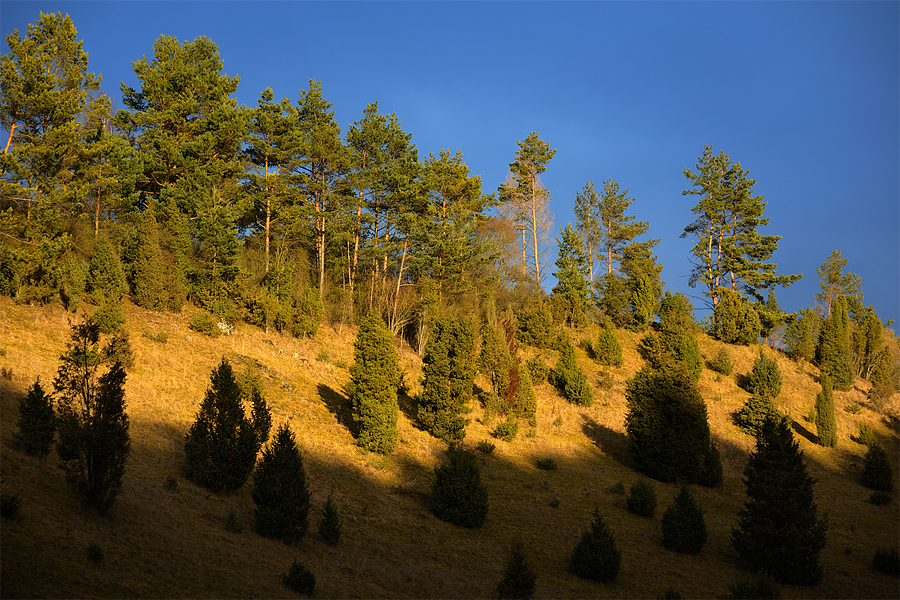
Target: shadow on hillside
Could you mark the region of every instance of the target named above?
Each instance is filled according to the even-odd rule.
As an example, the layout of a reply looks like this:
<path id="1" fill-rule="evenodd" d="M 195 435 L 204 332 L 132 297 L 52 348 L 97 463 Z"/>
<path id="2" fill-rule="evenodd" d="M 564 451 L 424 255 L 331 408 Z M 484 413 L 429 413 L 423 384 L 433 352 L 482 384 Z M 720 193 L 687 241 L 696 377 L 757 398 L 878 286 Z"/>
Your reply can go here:
<path id="1" fill-rule="evenodd" d="M 634 468 L 628 448 L 627 437 L 622 433 L 611 429 L 597 422 L 593 419 L 585 415 L 581 415 L 583 421 L 582 426 L 582 432 L 604 453 L 623 465 Z"/>
<path id="2" fill-rule="evenodd" d="M 792 429 L 798 434 L 806 439 L 810 442 L 814 444 L 818 443 L 817 436 L 808 430 L 801 424 L 795 420 L 792 423 Z"/>
<path id="3" fill-rule="evenodd" d="M 397 397 L 399 410 L 417 429 L 422 429 L 418 421 L 418 404 L 415 398 L 404 391 L 398 390 Z"/>
<path id="4" fill-rule="evenodd" d="M 352 417 L 352 412 L 349 399 L 343 395 L 337 392 L 327 385 L 320 383 L 316 387 L 320 397 L 325 404 L 327 408 L 335 417 L 338 423 L 347 428 L 354 437 L 358 437 L 358 428 Z"/>

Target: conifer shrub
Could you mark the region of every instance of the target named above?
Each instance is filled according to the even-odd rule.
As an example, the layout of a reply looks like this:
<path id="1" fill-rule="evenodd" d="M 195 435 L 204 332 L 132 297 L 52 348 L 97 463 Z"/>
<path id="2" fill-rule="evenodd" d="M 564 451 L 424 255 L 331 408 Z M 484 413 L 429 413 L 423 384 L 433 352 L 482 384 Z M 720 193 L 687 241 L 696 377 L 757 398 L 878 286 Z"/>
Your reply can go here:
<path id="1" fill-rule="evenodd" d="M 551 348 L 555 341 L 555 335 L 553 327 L 553 316 L 548 303 L 538 301 L 527 306 L 520 311 L 517 316 L 517 332 L 516 337 L 524 344 L 538 348 Z"/>
<path id="2" fill-rule="evenodd" d="M 745 577 L 733 582 L 729 585 L 728 592 L 724 597 L 724 600 L 777 600 L 782 597 L 776 582 L 773 577 L 764 570 L 762 570 L 753 577 Z"/>
<path id="3" fill-rule="evenodd" d="M 658 371 L 681 371 L 689 375 L 694 382 L 699 381 L 703 366 L 703 362 L 698 342 L 694 335 L 685 331 L 677 330 L 675 331 L 664 331 L 660 333 L 649 333 L 639 342 L 638 351 L 652 368 Z"/>
<path id="4" fill-rule="evenodd" d="M 480 440 L 476 446 L 476 450 L 482 453 L 487 455 L 492 454 L 495 449 L 495 444 L 492 443 L 485 440 Z"/>
<path id="5" fill-rule="evenodd" d="M 852 352 L 850 342 L 850 330 L 847 300 L 846 296 L 840 296 L 833 302 L 831 316 L 822 323 L 819 335 L 818 345 L 816 349 L 815 358 L 822 371 L 828 373 L 832 380 L 835 389 L 846 391 L 851 389 L 854 381 Z"/>
<path id="6" fill-rule="evenodd" d="M 254 514 L 256 532 L 263 537 L 280 539 L 287 544 L 295 543 L 303 536 L 307 528 L 308 515 L 310 508 L 310 497 L 301 453 L 296 443 L 294 436 L 287 423 L 283 423 L 277 431 L 271 444 L 264 452 L 253 474 L 253 482 L 251 496 L 256 506 Z"/>
<path id="7" fill-rule="evenodd" d="M 290 327 L 291 334 L 299 338 L 314 337 L 318 331 L 324 314 L 324 306 L 317 290 L 313 288 L 307 287 L 294 300 L 293 318 Z"/>
<path id="8" fill-rule="evenodd" d="M 466 421 L 462 414 L 471 399 L 475 373 L 475 336 L 473 327 L 468 320 L 446 318 L 435 321 L 424 352 L 422 391 L 418 398 L 418 419 L 431 434 L 449 444 L 458 443 L 465 437 Z"/>
<path id="9" fill-rule="evenodd" d="M 761 348 L 751 372 L 747 377 L 746 386 L 747 391 L 755 396 L 773 399 L 777 398 L 781 391 L 782 381 L 780 370 L 775 359 L 764 355 Z"/>
<path id="10" fill-rule="evenodd" d="M 519 386 L 515 402 L 515 414 L 533 427 L 537 427 L 537 402 L 536 395 L 533 388 L 530 374 L 527 369 L 519 369 Z"/>
<path id="11" fill-rule="evenodd" d="M 896 577 L 900 577 L 900 553 L 895 546 L 890 548 L 879 548 L 876 552 L 873 558 L 873 568 L 878 571 Z"/>
<path id="12" fill-rule="evenodd" d="M 733 364 L 730 355 L 726 349 L 722 347 L 713 359 L 707 363 L 708 368 L 718 373 L 729 376 L 733 373 Z"/>
<path id="13" fill-rule="evenodd" d="M 851 439 L 857 443 L 866 446 L 871 446 L 876 442 L 873 429 L 866 423 L 859 423 L 858 436 L 851 436 Z"/>
<path id="14" fill-rule="evenodd" d="M 755 437 L 760 431 L 764 422 L 768 419 L 781 417 L 775 406 L 773 399 L 766 396 L 760 397 L 754 395 L 747 399 L 742 407 L 735 415 L 735 424 L 747 434 Z"/>
<path id="15" fill-rule="evenodd" d="M 113 245 L 106 235 L 101 235 L 90 263 L 87 287 L 93 302 L 99 305 L 109 302 L 118 303 L 127 291 L 127 283 L 118 253 Z"/>
<path id="16" fill-rule="evenodd" d="M 137 226 L 137 245 L 135 258 L 132 271 L 132 297 L 135 304 L 144 308 L 160 311 L 165 310 L 168 303 L 168 292 L 166 288 L 167 274 L 160 247 L 159 230 L 158 224 L 151 207 L 142 214 Z"/>
<path id="17" fill-rule="evenodd" d="M 601 365 L 621 367 L 623 363 L 622 349 L 618 340 L 612 327 L 605 327 L 600 330 L 597 342 L 594 348 L 596 359 Z"/>
<path id="18" fill-rule="evenodd" d="M 316 583 L 315 575 L 295 558 L 291 566 L 286 573 L 282 574 L 282 580 L 284 585 L 295 593 L 311 595 L 314 591 Z"/>
<path id="19" fill-rule="evenodd" d="M 225 520 L 224 529 L 230 533 L 241 533 L 244 527 L 242 522 L 238 519 L 234 510 L 231 510 Z"/>
<path id="20" fill-rule="evenodd" d="M 89 274 L 89 264 L 85 261 L 73 254 L 69 254 L 65 262 L 64 269 L 64 283 L 60 292 L 64 306 L 68 311 L 73 312 L 77 311 L 87 287 L 87 283 Z"/>
<path id="21" fill-rule="evenodd" d="M 621 560 L 621 553 L 616 544 L 615 536 L 599 512 L 595 511 L 594 519 L 589 529 L 583 533 L 570 558 L 568 568 L 571 573 L 586 579 L 603 582 L 611 582 L 615 580 L 619 572 Z"/>
<path id="22" fill-rule="evenodd" d="M 742 295 L 732 290 L 725 288 L 716 288 L 719 295 L 719 301 L 714 310 L 711 332 L 716 339 L 729 344 L 738 344 L 747 345 L 755 343 L 759 340 L 761 329 L 760 319 L 758 314 Z"/>
<path id="23" fill-rule="evenodd" d="M 125 316 L 121 304 L 118 300 L 105 300 L 94 312 L 91 319 L 96 323 L 101 333 L 107 334 L 111 334 L 120 330 L 125 321 Z"/>
<path id="24" fill-rule="evenodd" d="M 869 446 L 864 458 L 863 468 L 860 481 L 866 487 L 881 492 L 891 492 L 893 485 L 893 469 L 885 451 L 876 443 Z"/>
<path id="25" fill-rule="evenodd" d="M 51 397 L 45 391 L 37 379 L 19 405 L 18 429 L 15 435 L 16 445 L 29 455 L 36 456 L 46 456 L 51 450 L 56 431 L 56 418 Z"/>
<path id="26" fill-rule="evenodd" d="M 543 457 L 535 459 L 535 466 L 539 469 L 548 471 L 555 470 L 558 468 L 556 461 L 551 457 Z"/>
<path id="27" fill-rule="evenodd" d="M 891 504 L 892 500 L 892 495 L 881 492 L 875 492 L 870 495 L 869 502 L 876 506 L 885 506 Z"/>
<path id="28" fill-rule="evenodd" d="M 193 313 L 190 320 L 189 328 L 201 334 L 214 338 L 219 337 L 222 333 L 217 324 L 217 320 L 210 312 L 200 310 Z"/>
<path id="29" fill-rule="evenodd" d="M 656 491 L 650 483 L 644 480 L 640 480 L 631 486 L 628 497 L 626 499 L 628 511 L 641 516 L 650 517 L 654 515 L 657 503 Z"/>
<path id="30" fill-rule="evenodd" d="M 334 545 L 339 541 L 342 530 L 342 522 L 336 505 L 330 494 L 321 510 L 321 514 L 318 526 L 319 534 L 328 545 Z"/>
<path id="31" fill-rule="evenodd" d="M 816 410 L 816 422 L 818 443 L 823 446 L 834 447 L 837 445 L 837 426 L 834 411 L 834 404 L 832 386 L 830 379 L 827 374 L 823 374 L 821 378 L 822 390 L 817 394 L 815 410 Z"/>
<path id="32" fill-rule="evenodd" d="M 488 511 L 488 490 L 481 482 L 480 468 L 474 456 L 461 450 L 453 449 L 449 455 L 449 463 L 436 467 L 435 472 L 436 478 L 432 486 L 431 508 L 435 515 L 442 520 L 467 528 L 476 528 L 482 526 Z"/>
<path id="33" fill-rule="evenodd" d="M 744 472 L 748 500 L 739 513 L 739 527 L 732 530 L 731 537 L 734 548 L 753 570 L 766 569 L 779 583 L 795 585 L 813 585 L 821 579 L 823 572 L 818 556 L 826 541 L 827 518 L 819 519 L 813 497 L 814 479 L 808 475 L 799 446 L 794 439 L 788 419 L 767 419 L 757 439 L 756 450 L 752 453 Z"/>
<path id="34" fill-rule="evenodd" d="M 812 310 L 807 308 L 800 311 L 793 319 L 788 326 L 785 333 L 785 344 L 788 355 L 796 361 L 804 360 L 811 363 L 814 359 L 818 340 L 821 318 Z"/>
<path id="35" fill-rule="evenodd" d="M 684 596 L 672 586 L 669 586 L 662 596 L 659 597 L 659 600 L 684 600 Z"/>
<path id="36" fill-rule="evenodd" d="M 533 385 L 538 385 L 547 382 L 550 371 L 549 367 L 540 355 L 536 355 L 526 361 L 526 368 L 528 371 Z"/>
<path id="37" fill-rule="evenodd" d="M 706 542 L 708 535 L 703 511 L 686 486 L 682 486 L 680 491 L 663 515 L 662 520 L 663 546 L 678 553 L 698 554 Z"/>
<path id="38" fill-rule="evenodd" d="M 401 379 L 397 355 L 392 336 L 379 315 L 370 312 L 362 321 L 354 346 L 354 362 L 350 367 L 351 380 L 348 385 L 349 397 L 354 420 L 358 428 L 357 442 L 363 449 L 389 455 L 397 447 L 397 424 L 399 412 L 397 397 L 397 386 Z"/>
<path id="39" fill-rule="evenodd" d="M 517 435 L 519 428 L 519 422 L 509 415 L 506 420 L 499 422 L 495 429 L 491 435 L 506 442 L 512 442 Z"/>
<path id="40" fill-rule="evenodd" d="M 219 366 L 212 371 L 210 383 L 195 420 L 185 437 L 185 460 L 183 464 L 183 472 L 188 479 L 212 491 L 229 491 L 241 487 L 253 471 L 258 451 L 268 438 L 268 431 L 262 421 L 271 422 L 268 407 L 256 402 L 257 421 L 247 418 L 242 402 L 244 398 L 229 362 L 223 357 Z"/>
<path id="41" fill-rule="evenodd" d="M 625 422 L 629 449 L 639 469 L 652 478 L 666 482 L 677 480 L 711 486 L 720 485 L 722 478 L 722 468 L 719 454 L 711 440 L 706 406 L 695 383 L 681 371 L 655 371 L 646 367 L 627 382 L 626 395 L 628 410 Z"/>
<path id="42" fill-rule="evenodd" d="M 88 546 L 87 551 L 87 556 L 88 560 L 92 562 L 99 563 L 103 561 L 104 557 L 104 553 L 101 547 L 95 543 L 93 543 Z"/>
<path id="43" fill-rule="evenodd" d="M 588 382 L 587 377 L 578 365 L 575 349 L 570 340 L 567 339 L 561 343 L 557 364 L 550 374 L 550 381 L 561 393 L 570 402 L 579 406 L 591 406 L 593 402 L 593 395 Z"/>
<path id="44" fill-rule="evenodd" d="M 499 583 L 497 588 L 499 599 L 528 600 L 534 595 L 537 576 L 530 565 L 521 543 L 517 543 L 512 546 L 503 577 Z"/>

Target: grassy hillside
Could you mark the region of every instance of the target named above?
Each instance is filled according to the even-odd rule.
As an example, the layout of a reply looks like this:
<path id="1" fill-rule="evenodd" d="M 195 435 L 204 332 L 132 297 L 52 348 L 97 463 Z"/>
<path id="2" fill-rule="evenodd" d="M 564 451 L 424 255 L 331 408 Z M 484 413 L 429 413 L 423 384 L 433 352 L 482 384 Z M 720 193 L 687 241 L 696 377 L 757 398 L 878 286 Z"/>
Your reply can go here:
<path id="1" fill-rule="evenodd" d="M 611 489 L 619 481 L 627 488 L 641 477 L 633 468 L 624 437 L 625 381 L 642 363 L 635 349 L 640 336 L 619 330 L 626 365 L 614 370 L 612 390 L 597 386 L 601 369 L 579 349 L 579 359 L 594 386 L 595 404 L 587 409 L 570 405 L 545 384 L 537 387 L 539 423 L 535 437 L 519 436 L 512 444 L 494 440 L 479 404 L 473 404 L 465 447 L 489 440 L 497 445 L 492 455 L 478 454 L 491 501 L 485 526 L 473 531 L 438 521 L 427 508 L 434 467 L 446 457 L 445 446 L 414 426 L 415 407 L 410 397 L 401 397 L 400 442 L 397 452 L 386 458 L 359 450 L 348 430 L 349 414 L 345 392 L 355 330 L 324 325 L 314 340 L 300 340 L 239 324 L 234 336 L 210 339 L 188 329 L 188 316 L 153 313 L 126 304 L 127 324 L 136 358 L 125 389 L 133 443 L 123 490 L 107 518 L 84 511 L 66 485 L 53 453 L 45 461 L 29 457 L 12 446 L 18 403 L 37 376 L 49 388 L 69 334 L 69 315 L 60 308 L 18 306 L 0 297 L 0 447 L 3 492 L 18 493 L 23 505 L 16 520 L 3 520 L 0 535 L 0 594 L 5 597 L 281 597 L 292 594 L 281 585 L 281 576 L 296 556 L 317 576 L 316 597 L 494 598 L 511 543 L 521 540 L 538 574 L 536 597 L 659 597 L 670 585 L 687 597 L 720 597 L 732 581 L 744 576 L 728 536 L 745 499 L 741 473 L 754 441 L 730 422 L 748 395 L 730 378 L 705 369 L 700 384 L 726 473 L 722 488 L 691 487 L 705 510 L 710 539 L 698 556 L 677 555 L 661 547 L 660 517 L 679 487 L 653 482 L 660 502 L 652 520 L 627 513 L 624 496 Z M 303 453 L 313 502 L 310 530 L 295 548 L 253 533 L 253 505 L 247 485 L 233 494 L 215 495 L 188 482 L 180 474 L 184 437 L 208 385 L 210 373 L 224 354 L 241 370 L 254 367 L 262 373 L 275 426 L 289 420 Z M 829 514 L 828 543 L 822 554 L 826 577 L 817 587 L 783 587 L 783 597 L 897 598 L 898 580 L 871 569 L 875 549 L 897 545 L 900 528 L 897 500 L 881 508 L 868 503 L 870 491 L 857 484 L 864 448 L 848 438 L 867 422 L 898 467 L 898 397 L 894 395 L 887 419 L 866 407 L 863 381 L 851 393 L 835 392 L 840 445 L 834 450 L 814 445 L 815 425 L 804 421 L 819 389 L 815 368 L 778 357 L 784 381 L 779 407 L 793 417 L 810 473 L 819 480 L 814 490 L 820 511 Z M 599 584 L 581 580 L 565 571 L 569 555 L 596 507 L 606 516 L 622 552 L 622 568 L 615 584 Z M 317 533 L 318 511 L 330 493 L 340 508 L 345 530 L 337 546 L 327 546 Z M 406 346 L 399 349 L 412 395 L 421 377 L 421 360 Z M 729 346 L 738 376 L 750 371 L 757 349 Z M 700 344 L 705 357 L 714 357 L 720 344 L 701 335 Z M 86 549 L 93 543 L 103 548 L 103 562 L 89 562 Z M 225 520 L 232 511 L 243 525 L 241 533 L 226 531 Z M 553 458 L 559 469 L 545 472 L 534 465 L 537 458 Z M 166 343 L 153 341 L 143 333 L 168 335 Z M 856 415 L 842 410 L 855 402 L 863 406 Z M 177 478 L 177 491 L 166 486 L 169 477 Z M 575 333 L 576 341 L 597 331 Z"/>

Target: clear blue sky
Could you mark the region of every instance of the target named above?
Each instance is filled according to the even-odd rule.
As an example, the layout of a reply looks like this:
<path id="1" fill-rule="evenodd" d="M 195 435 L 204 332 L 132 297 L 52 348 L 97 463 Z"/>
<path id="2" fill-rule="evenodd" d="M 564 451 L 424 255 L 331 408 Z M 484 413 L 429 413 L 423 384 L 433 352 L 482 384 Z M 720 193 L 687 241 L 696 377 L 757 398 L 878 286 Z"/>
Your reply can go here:
<path id="1" fill-rule="evenodd" d="M 394 2 L 1 2 L 0 32 L 24 31 L 40 11 L 69 13 L 90 56 L 90 69 L 103 76 L 103 87 L 121 106 L 120 82 L 136 86 L 130 62 L 152 54 L 153 41 L 165 33 L 186 42 L 204 34 L 218 44 L 227 74 L 241 76 L 236 100 L 252 106 L 265 86 L 294 101 L 311 78 L 319 80 L 343 128 L 359 118 L 366 104 L 377 99 L 382 113 L 395 112 L 423 155 L 443 149 L 460 150 L 489 193 L 503 180 L 520 140 L 535 130 L 558 151 L 543 178 L 553 195 L 554 233 L 573 218 L 575 193 L 589 180 L 615 179 L 635 197 L 631 212 L 650 223 L 668 290 L 699 294 L 687 286 L 689 241 L 678 237 L 692 218 L 684 169 L 694 167 L 705 143 L 727 152 L 758 181 L 754 191 L 765 196 L 770 223 L 761 233 L 783 236 L 774 258 L 783 274 L 804 273 L 803 280 L 776 294 L 784 308 L 794 311 L 813 303 L 819 279 L 815 269 L 837 248 L 850 260 L 847 269 L 861 275 L 865 297 L 884 320 L 900 318 L 900 2 Z"/>

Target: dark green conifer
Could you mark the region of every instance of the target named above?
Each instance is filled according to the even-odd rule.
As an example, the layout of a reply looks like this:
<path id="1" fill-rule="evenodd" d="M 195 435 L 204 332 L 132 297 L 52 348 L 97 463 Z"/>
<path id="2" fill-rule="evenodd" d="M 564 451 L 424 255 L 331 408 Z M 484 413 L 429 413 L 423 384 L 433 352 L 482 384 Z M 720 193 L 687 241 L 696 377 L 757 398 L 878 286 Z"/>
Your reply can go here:
<path id="1" fill-rule="evenodd" d="M 603 582 L 611 582 L 615 580 L 618 574 L 621 562 L 621 553 L 617 547 L 615 537 L 599 512 L 595 511 L 594 519 L 589 529 L 583 533 L 570 558 L 568 569 L 572 573 L 583 578 Z"/>
<path id="2" fill-rule="evenodd" d="M 822 323 L 815 358 L 822 371 L 830 375 L 835 389 L 846 391 L 851 390 L 854 380 L 850 339 L 850 332 L 847 300 L 846 296 L 839 296 L 832 304 L 832 315 Z"/>
<path id="3" fill-rule="evenodd" d="M 168 293 L 166 285 L 169 276 L 164 265 L 160 248 L 159 231 L 157 221 L 152 209 L 148 209 L 141 215 L 137 229 L 137 250 L 133 268 L 133 298 L 136 305 L 146 308 L 160 311 L 165 309 L 168 303 Z"/>
<path id="4" fill-rule="evenodd" d="M 342 522 L 336 505 L 330 494 L 322 508 L 319 524 L 319 531 L 320 535 L 328 545 L 334 545 L 339 541 L 342 529 Z"/>
<path id="5" fill-rule="evenodd" d="M 561 320 L 575 326 L 581 325 L 585 319 L 585 312 L 590 303 L 590 290 L 587 278 L 588 259 L 583 246 L 582 239 L 568 223 L 565 229 L 560 228 L 560 236 L 557 240 L 559 249 L 556 264 L 558 269 L 555 275 L 559 283 L 553 288 L 552 293 L 555 304 L 561 308 L 560 313 Z"/>
<path id="6" fill-rule="evenodd" d="M 619 343 L 612 326 L 606 326 L 601 329 L 594 351 L 597 361 L 603 365 L 620 367 L 623 363 L 623 358 L 621 345 Z"/>
<path id="7" fill-rule="evenodd" d="M 885 451 L 876 443 L 869 446 L 865 455 L 863 470 L 861 476 L 861 481 L 862 485 L 880 492 L 891 492 L 893 485 L 893 469 Z"/>
<path id="8" fill-rule="evenodd" d="M 498 594 L 501 599 L 520 600 L 530 599 L 534 595 L 537 576 L 529 563 L 521 543 L 516 543 L 512 547 L 504 572 L 503 578 L 498 585 Z"/>
<path id="9" fill-rule="evenodd" d="M 432 486 L 432 509 L 435 515 L 442 520 L 468 528 L 476 528 L 482 526 L 488 511 L 488 491 L 481 481 L 480 468 L 475 457 L 463 451 L 454 449 L 449 454 L 450 462 L 435 468 L 436 478 Z"/>
<path id="10" fill-rule="evenodd" d="M 258 451 L 267 439 L 261 439 L 260 433 L 266 427 L 261 423 L 255 423 L 246 417 L 241 389 L 236 380 L 230 364 L 224 357 L 219 366 L 212 371 L 211 382 L 196 418 L 185 438 L 185 460 L 183 467 L 186 478 L 213 491 L 230 491 L 238 488 L 247 480 L 254 468 Z"/>
<path id="11" fill-rule="evenodd" d="M 822 388 L 821 392 L 817 394 L 815 407 L 816 413 L 816 420 L 818 443 L 823 446 L 834 447 L 837 445 L 837 426 L 835 418 L 834 404 L 831 380 L 828 375 L 823 373 L 821 377 L 821 384 Z"/>
<path id="12" fill-rule="evenodd" d="M 761 429 L 763 424 L 767 419 L 781 417 L 774 403 L 773 399 L 766 395 L 760 396 L 754 395 L 747 399 L 742 407 L 735 416 L 735 424 L 746 433 L 753 436 L 757 436 Z"/>
<path id="13" fill-rule="evenodd" d="M 308 515 L 310 508 L 310 496 L 306 481 L 306 475 L 301 454 L 288 424 L 284 423 L 277 431 L 271 444 L 264 452 L 254 472 L 251 496 L 256 506 L 254 515 L 256 532 L 261 536 L 283 540 L 287 544 L 291 544 L 301 539 L 307 528 Z"/>
<path id="14" fill-rule="evenodd" d="M 519 380 L 519 385 L 515 403 L 515 415 L 526 421 L 533 427 L 537 427 L 536 413 L 537 405 L 536 396 L 532 384 L 530 372 L 528 368 L 523 368 L 518 370 Z"/>
<path id="15" fill-rule="evenodd" d="M 436 319 L 423 356 L 423 389 L 418 398 L 418 419 L 430 433 L 450 444 L 461 441 L 465 436 L 466 421 L 462 414 L 471 398 L 475 372 L 475 342 L 474 331 L 470 322 L 464 319 L 448 319 Z"/>
<path id="16" fill-rule="evenodd" d="M 759 397 L 763 397 L 774 400 L 780 394 L 782 382 L 780 370 L 774 358 L 764 355 L 761 348 L 758 356 L 754 363 L 751 373 L 747 376 L 747 391 Z"/>
<path id="17" fill-rule="evenodd" d="M 759 340 L 761 329 L 759 316 L 750 304 L 738 292 L 725 288 L 718 288 L 719 300 L 713 313 L 712 335 L 725 343 L 749 345 L 755 343 Z"/>
<path id="18" fill-rule="evenodd" d="M 708 535 L 703 510 L 696 502 L 687 486 L 682 486 L 679 493 L 663 515 L 662 520 L 663 546 L 676 552 L 691 554 L 699 553 L 706 542 Z"/>
<path id="19" fill-rule="evenodd" d="M 38 378 L 19 404 L 18 430 L 15 435 L 16 444 L 29 455 L 36 456 L 46 456 L 52 447 L 57 425 L 51 396 L 46 394 Z"/>
<path id="20" fill-rule="evenodd" d="M 818 556 L 826 541 L 827 518 L 819 519 L 813 496 L 814 479 L 807 474 L 802 452 L 794 439 L 787 419 L 767 419 L 758 437 L 756 450 L 752 454 L 744 471 L 748 500 L 739 513 L 739 527 L 732 530 L 732 542 L 736 551 L 754 570 L 766 569 L 780 584 L 813 585 L 821 579 L 823 572 Z"/>
<path id="21" fill-rule="evenodd" d="M 733 371 L 733 364 L 730 356 L 726 348 L 721 347 L 713 360 L 709 361 L 707 365 L 711 370 L 724 375 L 731 375 Z"/>
<path id="22" fill-rule="evenodd" d="M 569 338 L 561 341 L 557 363 L 550 375 L 550 381 L 562 394 L 570 402 L 579 406 L 590 407 L 593 402 L 593 394 L 588 382 L 587 377 L 578 364 L 574 345 Z"/>
<path id="23" fill-rule="evenodd" d="M 795 314 L 785 332 L 785 343 L 788 355 L 797 361 L 802 360 L 812 362 L 815 356 L 818 341 L 821 318 L 812 309 L 806 308 Z"/>
<path id="24" fill-rule="evenodd" d="M 722 468 L 718 452 L 711 440 L 706 406 L 695 383 L 683 373 L 676 371 L 655 371 L 645 367 L 627 382 L 626 396 L 628 407 L 625 423 L 630 451 L 639 469 L 652 478 L 665 482 L 679 480 L 711 486 L 720 485 L 722 478 Z"/>
<path id="25" fill-rule="evenodd" d="M 354 364 L 350 366 L 351 381 L 348 386 L 349 397 L 354 419 L 358 427 L 358 444 L 367 450 L 389 455 L 396 447 L 398 434 L 397 429 L 398 413 L 397 388 L 400 378 L 397 354 L 392 337 L 379 315 L 370 312 L 361 323 L 354 347 Z"/>
<path id="26" fill-rule="evenodd" d="M 100 235 L 93 257 L 90 262 L 88 284 L 88 290 L 94 303 L 100 305 L 109 302 L 118 302 L 127 291 L 127 283 L 118 252 L 106 235 Z"/>

